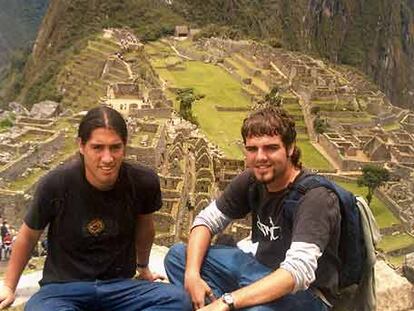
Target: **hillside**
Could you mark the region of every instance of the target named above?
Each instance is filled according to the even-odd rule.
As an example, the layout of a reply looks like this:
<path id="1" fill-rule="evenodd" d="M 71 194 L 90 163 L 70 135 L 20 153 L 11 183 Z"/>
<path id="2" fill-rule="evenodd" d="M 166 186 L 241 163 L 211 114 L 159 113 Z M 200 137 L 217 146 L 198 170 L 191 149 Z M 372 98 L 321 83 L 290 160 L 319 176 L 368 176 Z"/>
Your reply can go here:
<path id="1" fill-rule="evenodd" d="M 75 1 L 52 1 L 40 28 L 31 60 L 26 68 L 24 76 L 12 85 L 3 97 L 5 102 L 12 100 L 18 95 L 17 99 L 28 105 L 48 97 L 59 99 L 60 95 L 55 92 L 55 74 L 66 58 L 79 50 L 89 37 L 106 27 L 127 27 L 134 31 L 144 41 L 153 40 L 165 35 L 172 33 L 174 25 L 186 23 L 196 27 L 202 27 L 213 24 L 221 26 L 220 31 L 228 37 L 247 38 L 264 41 L 274 46 L 298 51 L 327 59 L 332 62 L 354 66 L 369 76 L 388 96 L 395 105 L 412 109 L 414 92 L 414 45 L 413 1 L 409 0 L 388 1 L 384 0 L 330 0 L 326 1 L 268 0 L 257 1 L 239 0 L 180 0 L 168 1 L 132 0 L 123 2 L 74 0 Z M 47 85 L 46 89 L 51 91 L 38 91 L 41 85 Z M 5 40 L 0 31 L 0 42 Z"/>
<path id="2" fill-rule="evenodd" d="M 320 0 L 308 1 L 286 0 L 241 1 L 227 0 L 180 0 L 173 3 L 175 10 L 200 26 L 212 23 L 233 27 L 232 33 L 251 36 L 255 38 L 269 40 L 273 43 L 290 49 L 312 54 L 317 54 L 334 62 L 355 66 L 370 76 L 387 94 L 396 105 L 413 109 L 414 83 L 414 2 L 410 0 L 389 1 L 385 0 Z"/>
<path id="3" fill-rule="evenodd" d="M 33 42 L 36 36 L 38 28 L 48 5 L 48 0 L 15 0 L 11 1 L 5 0 L 0 0 L 0 69 L 5 66 L 9 55 L 15 48 L 23 48 Z"/>

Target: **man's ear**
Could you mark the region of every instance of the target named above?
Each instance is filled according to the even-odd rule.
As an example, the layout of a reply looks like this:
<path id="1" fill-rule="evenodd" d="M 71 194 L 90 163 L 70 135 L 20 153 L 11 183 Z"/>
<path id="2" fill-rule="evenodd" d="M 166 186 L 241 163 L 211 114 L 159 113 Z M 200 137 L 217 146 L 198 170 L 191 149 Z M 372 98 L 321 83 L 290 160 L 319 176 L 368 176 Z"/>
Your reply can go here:
<path id="1" fill-rule="evenodd" d="M 291 156 L 292 158 L 293 152 L 294 154 L 295 144 L 293 144 L 289 147 L 288 151 L 288 155 L 289 159 Z"/>
<path id="2" fill-rule="evenodd" d="M 83 156 L 84 152 L 84 145 L 83 145 L 80 137 L 77 138 L 77 142 L 79 149 L 80 154 L 82 154 Z"/>

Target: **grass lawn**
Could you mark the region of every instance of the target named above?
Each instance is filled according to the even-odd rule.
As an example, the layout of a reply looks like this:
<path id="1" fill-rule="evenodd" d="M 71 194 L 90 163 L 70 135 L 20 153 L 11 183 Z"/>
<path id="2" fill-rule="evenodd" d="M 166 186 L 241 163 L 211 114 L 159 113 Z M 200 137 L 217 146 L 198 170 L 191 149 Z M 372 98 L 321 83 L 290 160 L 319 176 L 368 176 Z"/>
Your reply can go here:
<path id="1" fill-rule="evenodd" d="M 386 258 L 393 266 L 398 267 L 402 267 L 403 263 L 404 265 L 405 255 L 400 255 L 402 256 L 386 256 Z"/>
<path id="2" fill-rule="evenodd" d="M 385 252 L 385 253 L 397 250 L 403 248 L 407 247 L 414 244 L 414 238 L 409 235 L 405 233 L 395 235 L 383 236 L 378 246 L 378 248 Z"/>
<path id="3" fill-rule="evenodd" d="M 246 112 L 218 112 L 214 106 L 235 107 L 248 107 L 250 104 L 250 100 L 242 94 L 241 85 L 225 71 L 219 67 L 209 64 L 194 61 L 184 63 L 186 70 L 179 71 L 160 69 L 157 70 L 161 77 L 168 82 L 170 86 L 183 88 L 188 87 L 194 88 L 196 94 L 203 94 L 205 97 L 193 105 L 193 112 L 199 122 L 201 130 L 205 133 L 210 140 L 218 144 L 228 157 L 242 158 L 242 152 L 236 143 L 240 138 L 240 129 L 242 121 L 246 117 Z"/>
<path id="4" fill-rule="evenodd" d="M 379 200 L 375 195 L 371 203 L 371 208 L 373 213 L 380 228 L 385 228 L 390 227 L 394 224 L 400 224 L 400 222 L 387 208 L 383 202 Z M 366 187 L 359 187 L 356 182 L 351 183 L 349 182 L 336 182 L 341 186 L 357 195 L 365 197 L 368 191 Z"/>
<path id="5" fill-rule="evenodd" d="M 302 162 L 305 167 L 308 168 L 316 169 L 322 171 L 333 170 L 332 166 L 330 164 L 313 146 L 309 141 L 310 140 L 298 140 L 298 142 L 297 143 L 302 153 Z"/>
<path id="6" fill-rule="evenodd" d="M 399 123 L 394 123 L 390 124 L 383 126 L 383 128 L 385 131 L 389 131 L 396 130 L 400 129 L 401 127 Z"/>

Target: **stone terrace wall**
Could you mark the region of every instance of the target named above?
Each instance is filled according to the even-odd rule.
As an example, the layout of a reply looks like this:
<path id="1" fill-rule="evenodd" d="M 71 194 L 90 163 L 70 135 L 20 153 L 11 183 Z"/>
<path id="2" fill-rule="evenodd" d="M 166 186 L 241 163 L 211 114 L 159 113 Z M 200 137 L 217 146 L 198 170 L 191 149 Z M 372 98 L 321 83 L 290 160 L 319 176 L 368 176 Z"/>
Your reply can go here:
<path id="1" fill-rule="evenodd" d="M 150 117 L 161 118 L 168 118 L 170 117 L 172 112 L 172 108 L 168 107 L 164 108 L 155 108 L 143 109 L 139 109 L 134 112 L 134 116 L 138 118 Z"/>
<path id="2" fill-rule="evenodd" d="M 358 170 L 365 165 L 369 164 L 378 165 L 382 165 L 385 163 L 382 161 L 372 161 L 368 162 L 355 160 L 351 159 L 346 159 L 338 152 L 338 147 L 334 144 L 323 134 L 319 136 L 319 143 L 335 161 L 339 165 L 342 170 L 349 171 L 353 171 Z"/>
<path id="3" fill-rule="evenodd" d="M 59 149 L 63 146 L 64 140 L 64 136 L 63 132 L 59 131 L 44 143 L 40 143 L 35 147 L 33 151 L 29 151 L 14 162 L 10 163 L 3 168 L 0 172 L 0 177 L 6 180 L 13 180 L 17 178 L 29 168 L 34 166 L 39 163 L 50 158 L 50 155 L 56 154 Z"/>
<path id="4" fill-rule="evenodd" d="M 8 220 L 11 225 L 17 227 L 21 225 L 21 220 L 24 215 L 26 210 L 27 200 L 23 192 L 19 192 L 3 190 L 0 190 L 0 215 Z"/>
<path id="5" fill-rule="evenodd" d="M 164 154 L 166 150 L 166 131 L 165 126 L 159 126 L 158 130 L 153 139 L 153 145 L 148 147 L 134 146 L 127 146 L 127 152 L 129 156 L 133 156 L 142 164 L 150 167 L 156 169 L 161 163 L 164 157 Z"/>
<path id="6" fill-rule="evenodd" d="M 406 219 L 400 215 L 400 206 L 390 197 L 384 192 L 380 189 L 376 189 L 374 193 L 381 201 L 385 203 L 388 209 L 393 213 L 395 217 L 401 220 L 406 231 L 413 232 L 414 230 L 412 226 L 414 222 L 413 220 Z"/>

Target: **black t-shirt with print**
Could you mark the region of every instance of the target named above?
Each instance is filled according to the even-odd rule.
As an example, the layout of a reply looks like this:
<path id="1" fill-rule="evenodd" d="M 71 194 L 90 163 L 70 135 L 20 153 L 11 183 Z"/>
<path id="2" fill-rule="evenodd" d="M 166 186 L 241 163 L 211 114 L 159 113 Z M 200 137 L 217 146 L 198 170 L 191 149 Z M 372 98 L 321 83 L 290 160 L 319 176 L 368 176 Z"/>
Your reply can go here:
<path id="1" fill-rule="evenodd" d="M 158 176 L 151 170 L 137 165 L 124 162 L 121 166 L 119 176 L 114 187 L 107 191 L 100 191 L 92 186 L 86 179 L 84 165 L 79 159 L 54 170 L 41 179 L 28 212 L 24 220 L 27 226 L 35 230 L 43 230 L 48 224 L 48 251 L 41 283 L 95 280 L 103 280 L 117 278 L 129 278 L 134 276 L 136 264 L 135 239 L 135 232 L 137 215 L 151 213 L 161 208 L 161 194 Z"/>
<path id="2" fill-rule="evenodd" d="M 227 216 L 233 219 L 244 218 L 248 213 L 252 213 L 252 242 L 258 242 L 256 257 L 261 263 L 273 269 L 278 268 L 285 258 L 286 253 L 292 242 L 303 242 L 316 244 L 323 253 L 319 259 L 316 274 L 316 279 L 312 286 L 317 287 L 331 298 L 335 297 L 338 284 L 338 268 L 339 264 L 338 251 L 340 232 L 340 214 L 338 198 L 333 192 L 323 187 L 316 188 L 308 191 L 302 198 L 296 210 L 296 214 L 293 218 L 293 223 L 289 224 L 281 207 L 282 200 L 288 193 L 290 187 L 278 192 L 268 192 L 264 184 L 258 182 L 251 171 L 246 170 L 231 182 L 217 201 L 217 208 Z M 249 206 L 249 187 L 257 187 L 256 206 Z M 301 178 L 306 173 L 302 173 L 297 179 Z"/>

